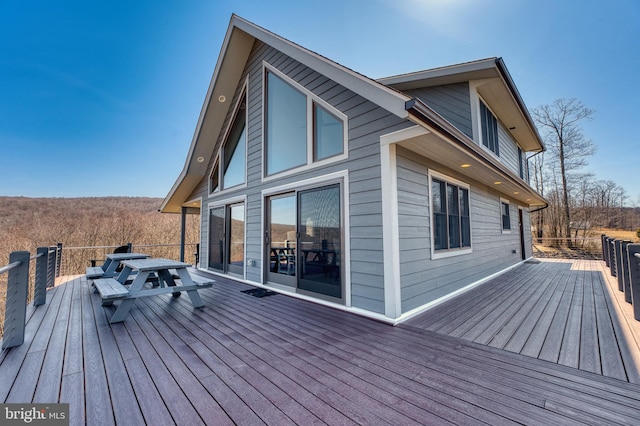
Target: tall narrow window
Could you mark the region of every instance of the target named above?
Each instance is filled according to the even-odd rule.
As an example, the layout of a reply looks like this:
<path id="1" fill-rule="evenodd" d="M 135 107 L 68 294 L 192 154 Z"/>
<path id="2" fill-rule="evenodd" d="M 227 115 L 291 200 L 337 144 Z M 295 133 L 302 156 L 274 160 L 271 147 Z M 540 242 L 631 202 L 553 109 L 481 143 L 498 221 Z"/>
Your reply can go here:
<path id="1" fill-rule="evenodd" d="M 444 198 L 446 185 L 445 183 L 434 179 L 432 182 L 432 201 L 434 236 L 434 246 L 436 250 L 448 249 L 447 234 L 447 218 L 446 199 Z"/>
<path id="2" fill-rule="evenodd" d="M 481 100 L 480 103 L 481 126 L 482 130 L 482 142 L 484 146 L 499 156 L 499 143 L 498 136 L 497 119 L 485 104 Z"/>
<path id="3" fill-rule="evenodd" d="M 471 247 L 470 217 L 469 194 L 468 189 L 460 187 L 459 190 L 460 216 L 461 238 L 461 247 Z"/>
<path id="4" fill-rule="evenodd" d="M 306 96 L 282 80 L 271 72 L 266 72 L 266 79 L 266 174 L 270 175 L 302 165 L 307 162 L 307 117 Z"/>
<path id="5" fill-rule="evenodd" d="M 343 122 L 320 106 L 314 103 L 314 161 L 316 161 L 334 156 L 342 153 L 344 137 Z"/>
<path id="6" fill-rule="evenodd" d="M 224 160 L 223 179 L 223 188 L 225 189 L 245 183 L 246 169 L 246 99 L 244 96 L 241 100 L 235 117 L 234 122 L 223 149 L 222 155 Z"/>
<path id="7" fill-rule="evenodd" d="M 505 231 L 510 231 L 511 229 L 510 212 L 510 205 L 507 201 L 501 200 L 502 225 L 502 230 Z"/>
<path id="8" fill-rule="evenodd" d="M 523 179 L 525 178 L 525 173 L 524 158 L 524 154 L 521 148 L 519 146 L 518 148 L 518 152 L 519 172 L 519 177 Z"/>
<path id="9" fill-rule="evenodd" d="M 470 213 L 469 194 L 468 188 L 438 179 L 434 178 L 431 181 L 431 195 L 432 199 L 434 251 L 444 251 L 457 250 L 471 247 Z"/>

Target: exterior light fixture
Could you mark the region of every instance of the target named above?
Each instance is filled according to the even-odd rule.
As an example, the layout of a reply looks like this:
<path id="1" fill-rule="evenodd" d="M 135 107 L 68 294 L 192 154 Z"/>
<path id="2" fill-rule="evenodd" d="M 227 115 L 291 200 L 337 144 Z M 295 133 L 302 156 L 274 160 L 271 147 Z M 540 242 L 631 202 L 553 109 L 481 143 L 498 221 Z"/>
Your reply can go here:
<path id="1" fill-rule="evenodd" d="M 205 158 L 204 160 L 204 157 L 200 156 L 198 157 L 197 158 L 197 162 L 200 163 L 204 162 Z"/>
<path id="2" fill-rule="evenodd" d="M 226 97 L 224 95 L 220 95 L 218 98 L 218 99 L 220 103 L 224 103 L 226 101 Z"/>
<path id="3" fill-rule="evenodd" d="M 495 185 L 499 185 L 503 182 L 499 181 L 495 181 L 494 183 Z"/>
<path id="4" fill-rule="evenodd" d="M 471 166 L 471 164 L 470 164 L 464 163 L 466 164 L 461 164 L 460 167 L 463 168 L 470 168 Z"/>

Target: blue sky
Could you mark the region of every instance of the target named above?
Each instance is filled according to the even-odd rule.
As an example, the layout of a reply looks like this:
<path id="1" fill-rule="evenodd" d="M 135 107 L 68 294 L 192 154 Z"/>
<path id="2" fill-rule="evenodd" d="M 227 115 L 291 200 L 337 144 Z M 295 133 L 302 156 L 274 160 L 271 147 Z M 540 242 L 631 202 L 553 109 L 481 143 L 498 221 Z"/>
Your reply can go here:
<path id="1" fill-rule="evenodd" d="M 632 204 L 640 204 L 640 177 L 637 172 L 640 155 L 640 85 L 637 78 L 640 67 L 640 2 L 635 0 L 325 0 L 321 2 L 244 0 L 205 0 L 67 1 L 2 0 L 0 8 L 0 195 L 42 197 L 109 196 L 165 196 L 181 171 L 232 12 L 278 34 L 372 78 L 376 78 L 501 55 L 529 109 L 563 98 L 575 97 L 596 111 L 595 118 L 583 126 L 586 135 L 599 147 L 588 168 L 599 179 L 609 179 L 624 187 Z"/>

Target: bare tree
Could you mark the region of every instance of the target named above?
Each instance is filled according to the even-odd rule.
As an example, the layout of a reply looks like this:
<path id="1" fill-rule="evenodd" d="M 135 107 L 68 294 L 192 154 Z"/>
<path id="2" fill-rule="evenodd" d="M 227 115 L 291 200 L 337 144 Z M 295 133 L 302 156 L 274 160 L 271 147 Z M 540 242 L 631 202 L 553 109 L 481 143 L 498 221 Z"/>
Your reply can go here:
<path id="1" fill-rule="evenodd" d="M 553 167 L 553 171 L 557 173 L 560 185 L 561 207 L 562 217 L 560 221 L 562 225 L 564 237 L 571 237 L 570 183 L 570 176 L 586 164 L 587 158 L 595 153 L 596 148 L 592 141 L 585 138 L 581 126 L 582 120 L 589 120 L 593 117 L 594 111 L 586 107 L 578 99 L 572 98 L 570 99 L 557 99 L 550 105 L 543 105 L 533 110 L 533 116 L 542 132 Z"/>

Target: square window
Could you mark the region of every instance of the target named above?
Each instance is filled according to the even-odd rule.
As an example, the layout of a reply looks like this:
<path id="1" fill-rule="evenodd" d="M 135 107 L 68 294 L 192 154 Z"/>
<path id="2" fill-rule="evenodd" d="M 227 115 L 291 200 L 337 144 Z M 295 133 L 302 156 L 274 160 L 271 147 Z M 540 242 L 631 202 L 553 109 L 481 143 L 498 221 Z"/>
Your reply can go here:
<path id="1" fill-rule="evenodd" d="M 433 246 L 434 252 L 444 252 L 453 251 L 470 248 L 471 244 L 469 189 L 451 182 L 435 178 L 431 178 L 431 197 L 433 236 Z"/>

